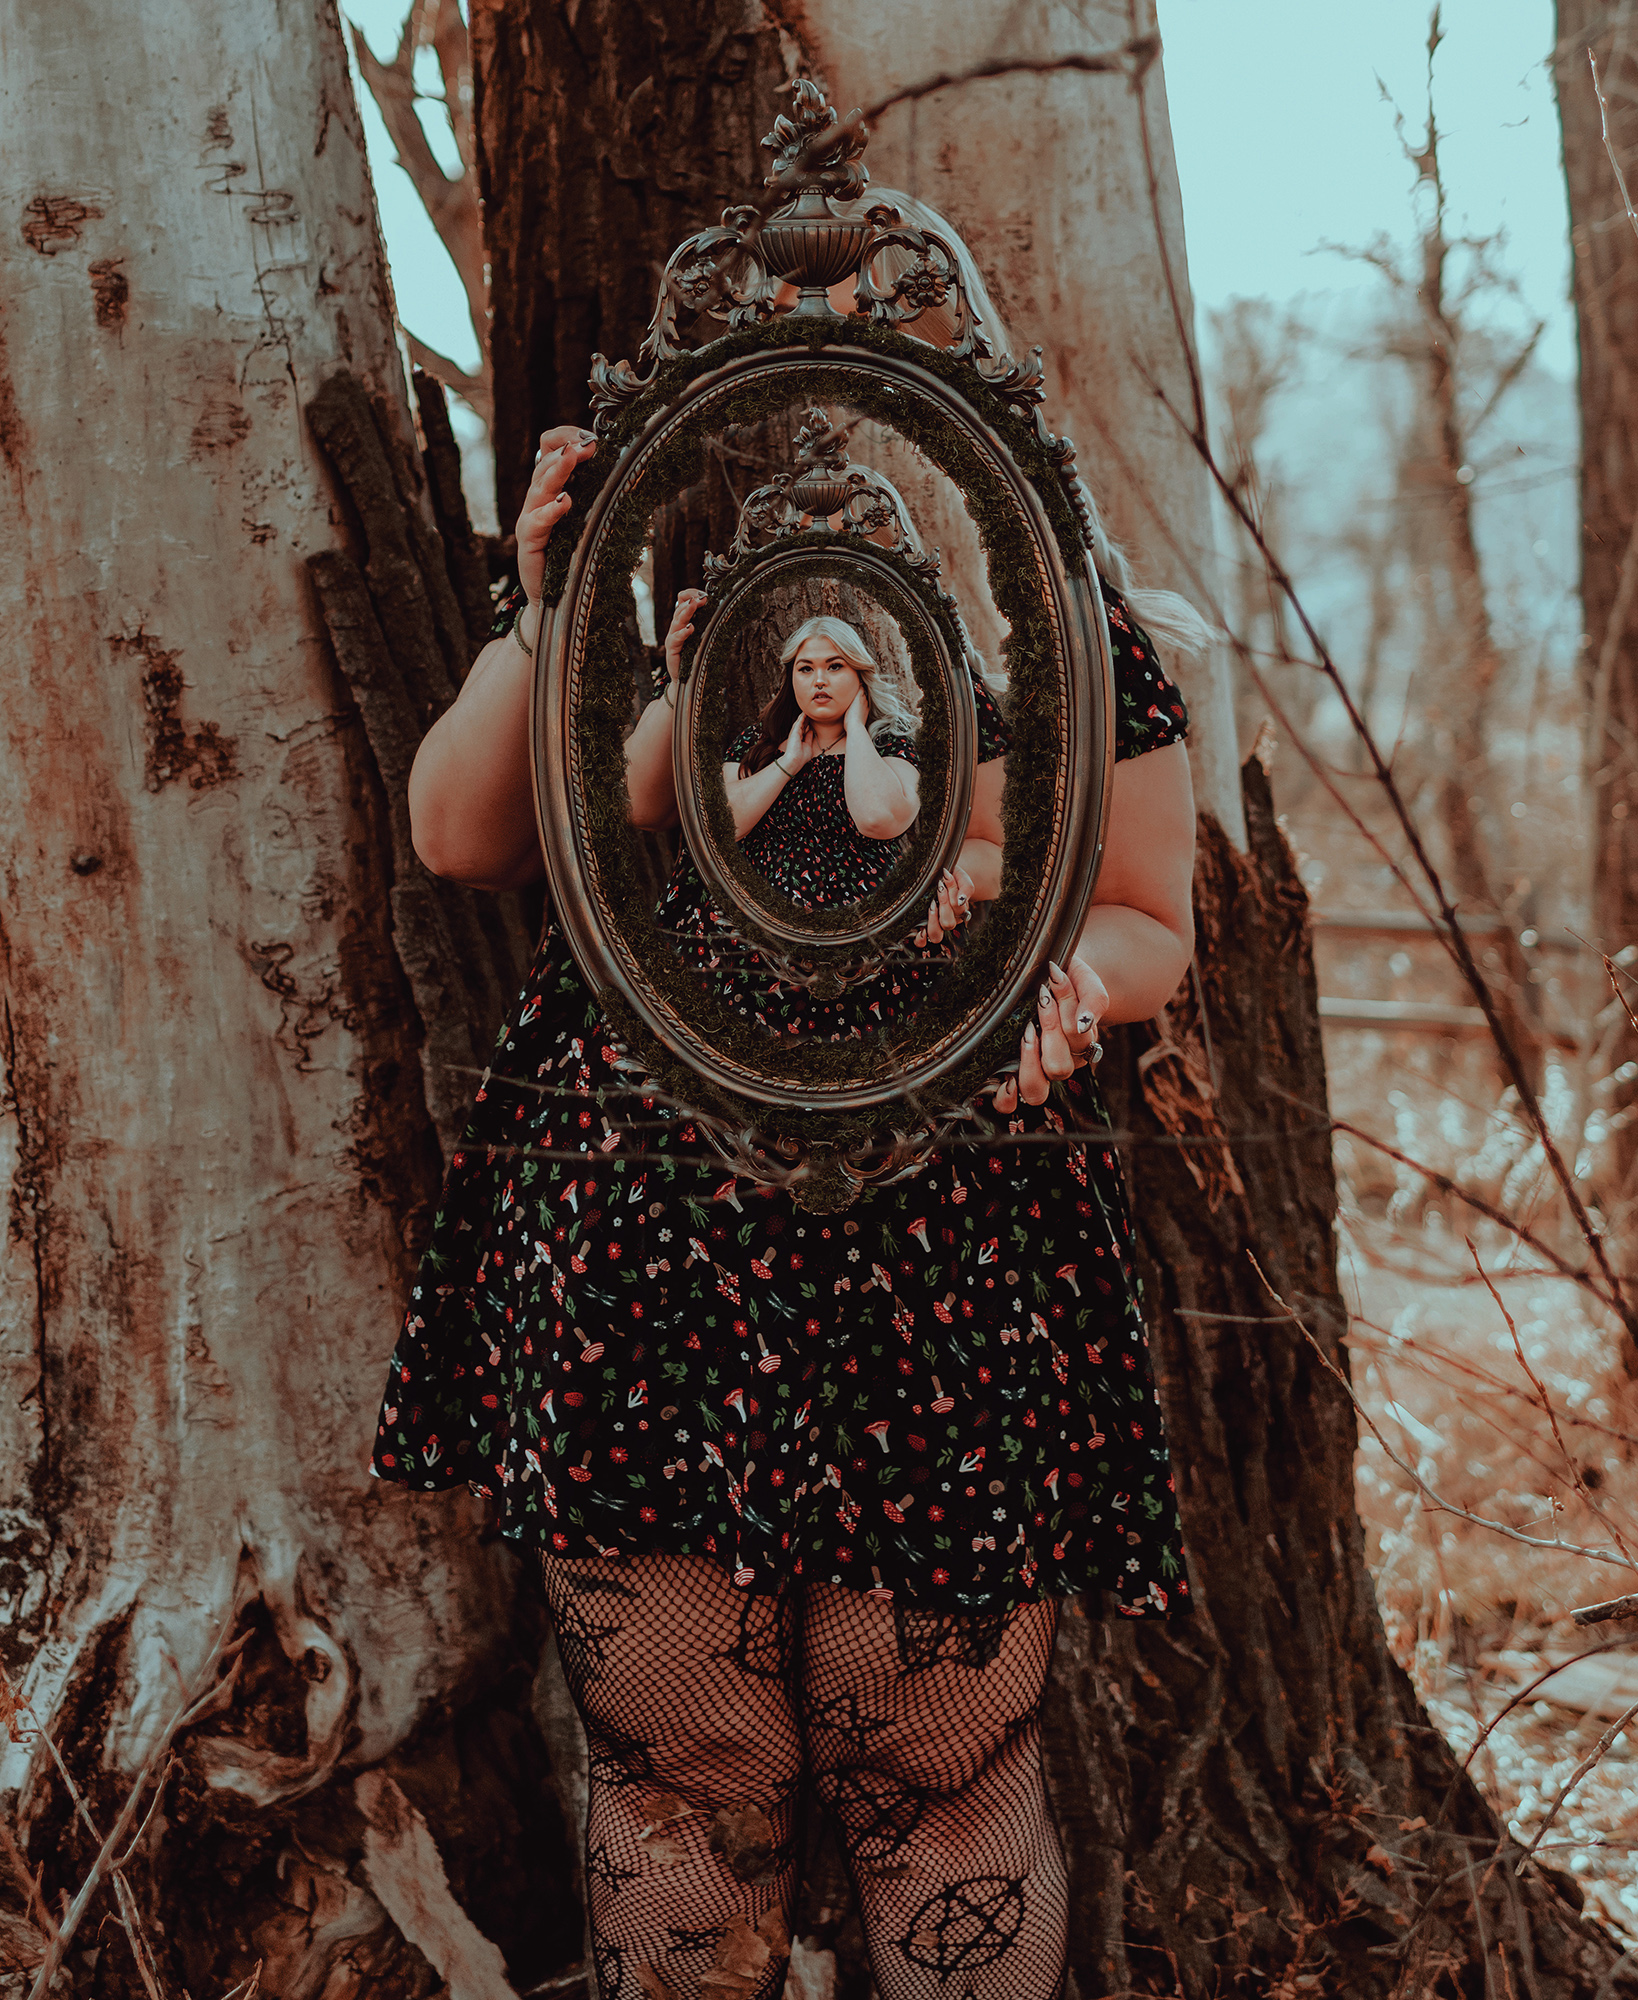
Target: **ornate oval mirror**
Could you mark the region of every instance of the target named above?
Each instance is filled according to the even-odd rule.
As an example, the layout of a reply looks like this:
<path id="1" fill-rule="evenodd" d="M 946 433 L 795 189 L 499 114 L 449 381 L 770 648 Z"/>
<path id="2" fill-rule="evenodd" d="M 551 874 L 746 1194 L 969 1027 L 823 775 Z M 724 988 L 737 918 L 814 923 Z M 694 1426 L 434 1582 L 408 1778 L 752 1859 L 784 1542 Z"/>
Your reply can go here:
<path id="1" fill-rule="evenodd" d="M 596 363 L 599 451 L 550 550 L 533 724 L 539 818 L 553 901 L 571 951 L 621 1036 L 634 1086 L 686 1107 L 737 1172 L 793 1182 L 799 1199 L 830 1207 L 870 1179 L 906 1170 L 963 1117 L 984 1084 L 1015 1066 L 1019 1021 L 1048 959 L 1067 956 L 1093 893 L 1112 759 L 1108 642 L 1073 449 L 1040 421 L 1040 360 L 1000 355 L 975 306 L 972 262 L 953 237 L 909 225 L 889 202 L 865 207 L 857 121 L 837 121 L 814 86 L 799 82 L 792 116 L 778 121 L 772 214 L 741 208 L 673 254 L 637 369 Z M 681 851 L 668 887 L 657 893 L 652 836 L 633 826 L 626 751 L 640 704 L 637 602 L 659 519 L 727 462 L 724 442 L 752 431 L 788 443 L 788 460 L 743 497 L 733 530 L 686 581 L 706 591 L 676 692 L 670 759 Z M 981 658 L 938 560 L 881 460 L 907 458 L 957 494 L 981 547 L 988 606 L 1004 631 L 1005 675 Z M 925 942 L 927 901 L 968 837 L 979 767 L 995 770 L 1006 754 L 995 891 L 958 941 Z M 807 675 L 809 721 L 827 714 L 826 674 L 862 692 L 846 729 L 866 732 L 868 753 L 815 722 L 799 784 L 747 786 L 790 738 Z M 904 807 L 881 819 L 851 772 L 914 771 L 880 785 Z M 829 289 L 852 275 L 857 311 L 838 315 Z M 730 798 L 744 786 L 764 814 L 750 825 Z"/>

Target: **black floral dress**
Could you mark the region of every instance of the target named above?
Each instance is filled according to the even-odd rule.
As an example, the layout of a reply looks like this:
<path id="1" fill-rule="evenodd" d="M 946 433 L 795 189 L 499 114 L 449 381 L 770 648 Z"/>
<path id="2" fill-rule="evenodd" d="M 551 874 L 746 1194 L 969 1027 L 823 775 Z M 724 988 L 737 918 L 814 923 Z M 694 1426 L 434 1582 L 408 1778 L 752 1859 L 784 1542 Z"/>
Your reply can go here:
<path id="1" fill-rule="evenodd" d="M 665 1550 L 713 1557 L 747 1590 L 815 1576 L 942 1614 L 1002 1613 L 1030 1600 L 1101 1588 L 1126 1615 L 1164 1614 L 1188 1603 L 1170 1466 L 1151 1374 L 1123 1186 L 1100 1096 L 1086 1071 L 979 1142 L 939 1154 L 914 1178 L 869 1192 L 843 1215 L 814 1215 L 712 1163 L 688 1116 L 622 1095 L 613 1066 L 619 1052 L 554 925 L 549 924 L 456 1153 L 391 1366 L 372 1466 L 381 1477 L 427 1491 L 465 1484 L 496 1502 L 505 1534 L 568 1558 Z M 1183 738 L 1186 708 L 1117 594 L 1105 588 L 1116 665 L 1117 757 L 1130 757 Z M 810 819 L 842 781 L 813 759 L 762 822 L 755 865 L 783 888 L 798 883 L 816 904 L 861 893 L 857 871 L 815 867 Z M 742 955 L 721 957 L 718 974 L 771 1026 L 827 1030 L 819 1008 Z M 708 949 L 720 926 L 685 855 L 661 905 L 661 921 Z M 913 968 L 843 997 L 871 1020 L 914 999 Z M 1004 723 L 980 687 L 980 759 L 1004 754 Z M 853 833 L 858 870 L 886 870 L 894 847 Z"/>

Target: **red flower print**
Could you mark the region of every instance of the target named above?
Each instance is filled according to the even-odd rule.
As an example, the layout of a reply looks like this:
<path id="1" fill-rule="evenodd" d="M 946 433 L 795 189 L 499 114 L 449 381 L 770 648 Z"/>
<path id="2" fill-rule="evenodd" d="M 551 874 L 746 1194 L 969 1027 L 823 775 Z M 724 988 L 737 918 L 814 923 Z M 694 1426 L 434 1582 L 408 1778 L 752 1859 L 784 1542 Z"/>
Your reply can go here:
<path id="1" fill-rule="evenodd" d="M 621 1444 L 611 1447 L 609 1455 L 612 1462 L 618 1465 L 623 1465 L 628 1461 L 629 1455 L 628 1449 Z"/>
<path id="2" fill-rule="evenodd" d="M 977 1378 L 981 1385 L 988 1385 L 992 1380 L 992 1371 L 986 1366 L 980 1366 L 977 1371 Z"/>
<path id="3" fill-rule="evenodd" d="M 937 1522 L 942 1521 L 945 1517 L 945 1509 L 940 1505 L 933 1503 L 927 1509 L 927 1516 L 930 1521 Z"/>
<path id="4" fill-rule="evenodd" d="M 950 1573 L 942 1567 L 936 1567 L 932 1573 L 932 1580 L 937 1585 L 946 1585 L 950 1580 Z"/>

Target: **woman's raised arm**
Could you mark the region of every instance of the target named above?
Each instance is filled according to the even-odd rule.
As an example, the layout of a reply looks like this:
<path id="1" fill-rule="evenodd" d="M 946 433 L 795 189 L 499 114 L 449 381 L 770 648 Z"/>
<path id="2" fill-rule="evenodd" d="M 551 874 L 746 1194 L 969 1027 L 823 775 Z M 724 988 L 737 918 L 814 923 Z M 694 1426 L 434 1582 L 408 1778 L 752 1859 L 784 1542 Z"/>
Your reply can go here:
<path id="1" fill-rule="evenodd" d="M 528 737 L 530 696 L 541 621 L 540 602 L 547 539 L 570 505 L 565 487 L 574 470 L 596 451 L 592 435 L 573 427 L 560 427 L 542 434 L 540 454 L 517 525 L 519 579 L 529 600 L 520 620 L 522 647 L 509 635 L 488 643 L 474 663 L 454 703 L 431 728 L 417 753 L 407 789 L 412 835 L 417 854 L 432 873 L 479 887 L 502 891 L 539 878 L 544 868 L 535 821 Z"/>

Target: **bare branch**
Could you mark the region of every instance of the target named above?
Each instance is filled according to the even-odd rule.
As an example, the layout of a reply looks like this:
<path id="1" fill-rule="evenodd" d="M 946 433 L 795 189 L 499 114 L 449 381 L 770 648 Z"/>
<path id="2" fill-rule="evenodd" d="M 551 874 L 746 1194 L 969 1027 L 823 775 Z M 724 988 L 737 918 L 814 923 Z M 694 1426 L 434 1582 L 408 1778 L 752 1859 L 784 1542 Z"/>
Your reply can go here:
<path id="1" fill-rule="evenodd" d="M 1587 1626 L 1638 1615 L 1638 1592 L 1572 1610 L 1571 1617 L 1577 1625 Z M 1625 1640 L 1615 1643 L 1625 1644 Z"/>
<path id="2" fill-rule="evenodd" d="M 1593 1749 L 1576 1767 L 1559 1792 L 1515 1868 L 1515 1876 L 1522 1875 L 1542 1838 L 1551 1826 L 1572 1790 L 1601 1760 L 1631 1722 L 1638 1717 L 1638 1702 L 1634 1702 L 1607 1730 Z"/>
<path id="3" fill-rule="evenodd" d="M 1283 1299 L 1261 1268 L 1253 1251 L 1245 1254 L 1271 1299 L 1284 1310 L 1286 1317 L 1300 1331 L 1324 1367 L 1342 1389 L 1389 1460 L 1410 1480 L 1430 1510 L 1447 1514 L 1521 1544 L 1554 1553 L 1578 1555 L 1592 1561 L 1630 1570 L 1638 1567 L 1623 1553 L 1533 1536 L 1504 1523 L 1475 1514 L 1442 1496 L 1389 1444 L 1345 1372 L 1327 1354 L 1305 1322 Z"/>
<path id="4" fill-rule="evenodd" d="M 419 117 L 413 70 L 419 34 L 420 8 L 414 6 L 406 20 L 397 50 L 390 63 L 382 63 L 372 52 L 361 30 L 352 25 L 351 36 L 360 71 L 380 112 L 396 151 L 398 163 L 407 173 L 457 271 L 467 298 L 468 310 L 481 353 L 487 353 L 488 300 L 486 266 L 474 175 L 468 167 L 452 180 L 439 165 Z M 454 102 L 446 101 L 459 147 L 462 129 L 454 122 L 462 106 L 458 86 Z M 452 31 L 441 10 L 434 34 L 449 44 Z M 445 45 L 439 45 L 439 60 L 445 65 Z M 437 371 L 428 363 L 422 363 L 430 374 Z M 445 66 L 446 94 L 450 69 Z"/>
<path id="5" fill-rule="evenodd" d="M 422 341 L 406 327 L 399 326 L 413 363 L 447 390 L 462 397 L 488 425 L 492 423 L 493 411 L 492 382 L 487 364 L 479 375 L 472 375 Z"/>
<path id="6" fill-rule="evenodd" d="M 898 103 L 920 100 L 938 92 L 980 80 L 1019 73 L 1042 74 L 1064 71 L 1097 74 L 1123 74 L 1138 81 L 1160 53 L 1160 37 L 1150 34 L 1131 39 L 1117 48 L 1099 52 L 1073 53 L 1037 57 L 1023 56 L 991 58 L 960 71 L 940 72 L 899 89 L 863 108 L 863 121 L 872 122 Z"/>
<path id="7" fill-rule="evenodd" d="M 1556 1413 L 1545 1386 L 1532 1368 L 1525 1354 L 1516 1324 L 1494 1283 L 1483 1267 L 1472 1241 L 1468 1239 L 1467 1246 L 1475 1267 L 1506 1323 L 1519 1364 L 1535 1390 L 1541 1407 L 1547 1415 L 1553 1436 L 1568 1468 L 1575 1491 L 1585 1506 L 1605 1524 L 1622 1554 L 1631 1557 L 1618 1528 L 1586 1487 L 1579 1466 L 1564 1441 Z"/>

